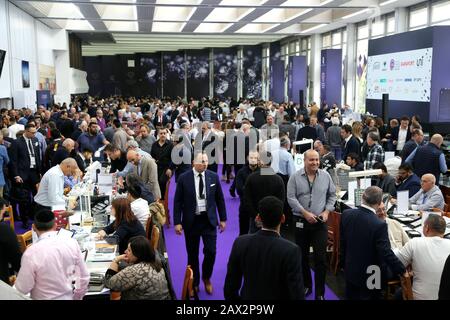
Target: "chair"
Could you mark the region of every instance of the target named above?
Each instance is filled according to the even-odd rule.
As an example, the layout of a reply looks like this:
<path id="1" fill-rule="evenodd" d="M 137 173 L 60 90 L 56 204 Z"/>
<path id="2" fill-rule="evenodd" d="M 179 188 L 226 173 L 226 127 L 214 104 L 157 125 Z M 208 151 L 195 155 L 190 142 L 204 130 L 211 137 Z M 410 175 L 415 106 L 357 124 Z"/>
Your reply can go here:
<path id="1" fill-rule="evenodd" d="M 156 251 L 158 250 L 158 249 L 160 234 L 159 228 L 155 225 L 153 225 L 151 235 L 151 245 L 155 252 Z"/>
<path id="2" fill-rule="evenodd" d="M 151 236 L 152 228 L 153 224 L 151 216 L 150 215 L 148 219 L 147 219 L 145 231 L 146 231 L 146 238 L 150 240 L 151 240 Z"/>
<path id="3" fill-rule="evenodd" d="M 193 288 L 193 271 L 190 265 L 188 265 L 186 269 L 185 275 L 183 283 L 183 287 L 182 291 L 181 300 L 189 300 L 193 291 L 194 300 L 198 300 L 198 296 L 196 291 Z"/>
<path id="4" fill-rule="evenodd" d="M 329 214 L 327 222 L 328 228 L 328 242 L 327 247 L 331 252 L 330 264 L 330 268 L 336 276 L 338 268 L 340 259 L 340 223 L 341 217 L 340 213 L 334 211 Z"/>
<path id="5" fill-rule="evenodd" d="M 169 192 L 170 180 L 172 179 L 169 179 L 166 184 L 166 188 L 164 198 L 164 203 L 163 203 L 166 214 L 166 224 L 169 228 L 170 225 L 170 221 L 169 206 L 168 198 L 169 196 Z"/>
<path id="6" fill-rule="evenodd" d="M 21 252 L 24 253 L 26 249 L 32 245 L 32 231 L 30 230 L 21 235 L 17 235 L 17 238 L 19 243 L 19 247 Z"/>
<path id="7" fill-rule="evenodd" d="M 121 292 L 115 291 L 111 291 L 110 294 L 110 300 L 120 300 L 121 298 Z"/>
<path id="8" fill-rule="evenodd" d="M 8 216 L 3 218 L 5 222 L 8 221 L 13 231 L 15 231 L 14 218 L 13 210 L 11 205 L 7 207 L 6 206 L 6 211 L 8 214 Z"/>
<path id="9" fill-rule="evenodd" d="M 404 300 L 414 300 L 413 296 L 412 285 L 411 277 L 410 276 L 404 277 L 406 276 L 401 276 L 400 279 L 402 290 L 403 301 Z"/>

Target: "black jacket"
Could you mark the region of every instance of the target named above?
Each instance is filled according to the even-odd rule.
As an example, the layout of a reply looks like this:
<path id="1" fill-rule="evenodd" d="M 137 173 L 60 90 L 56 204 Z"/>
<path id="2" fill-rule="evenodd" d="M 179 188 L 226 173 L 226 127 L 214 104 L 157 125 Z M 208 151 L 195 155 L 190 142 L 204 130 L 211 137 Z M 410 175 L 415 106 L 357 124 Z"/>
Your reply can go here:
<path id="1" fill-rule="evenodd" d="M 274 232 L 265 230 L 261 230 L 254 234 L 244 235 L 235 240 L 228 262 L 227 272 L 224 289 L 224 297 L 228 300 L 235 300 L 239 299 L 248 300 L 304 300 L 304 288 L 301 265 L 301 254 L 300 249 L 296 244 L 284 239 Z"/>
<path id="2" fill-rule="evenodd" d="M 13 270 L 19 272 L 21 259 L 22 254 L 21 254 L 16 236 L 8 224 L 0 223 L 0 280 L 6 282 L 4 283 L 9 283 L 9 276 L 10 276 L 8 264 L 11 264 Z"/>
<path id="3" fill-rule="evenodd" d="M 443 272 L 442 272 L 440 285 L 439 289 L 439 293 L 438 300 L 450 300 L 450 255 L 449 255 L 444 266 Z"/>
<path id="4" fill-rule="evenodd" d="M 116 229 L 114 224 L 115 222 L 112 223 L 103 229 L 108 235 L 114 233 L 115 231 L 114 235 L 117 239 L 119 248 L 119 254 L 123 254 L 127 248 L 130 239 L 135 236 L 146 236 L 145 230 L 142 224 L 137 220 L 136 220 L 131 223 L 129 223 L 123 220 Z"/>
<path id="5" fill-rule="evenodd" d="M 12 162 L 11 170 L 12 168 L 11 177 L 13 178 L 19 175 L 24 181 L 28 178 L 30 171 L 30 157 L 28 148 L 24 136 L 17 139 L 11 154 L 11 164 Z M 41 164 L 40 149 L 38 140 L 35 137 L 31 139 L 35 157 L 36 163 L 36 168 L 39 174 L 41 172 Z"/>
<path id="6" fill-rule="evenodd" d="M 255 218 L 257 214 L 258 204 L 260 200 L 267 196 L 274 196 L 281 200 L 284 203 L 286 195 L 285 185 L 283 179 L 278 175 L 274 174 L 272 168 L 268 168 L 265 170 L 271 170 L 272 174 L 262 174 L 261 170 L 257 172 L 252 173 L 247 179 L 245 184 L 244 195 L 244 208 L 248 213 L 251 218 Z"/>
<path id="7" fill-rule="evenodd" d="M 386 271 L 386 266 L 389 266 L 395 275 L 399 275 L 405 272 L 405 268 L 400 261 L 391 250 L 386 223 L 377 217 L 377 215 L 368 209 L 361 207 L 361 208 L 345 210 L 342 215 L 340 228 L 341 242 L 341 260 L 344 266 L 346 281 L 358 287 L 365 288 L 368 277 L 372 275 L 367 272 L 369 266 L 379 266 L 382 273 Z"/>

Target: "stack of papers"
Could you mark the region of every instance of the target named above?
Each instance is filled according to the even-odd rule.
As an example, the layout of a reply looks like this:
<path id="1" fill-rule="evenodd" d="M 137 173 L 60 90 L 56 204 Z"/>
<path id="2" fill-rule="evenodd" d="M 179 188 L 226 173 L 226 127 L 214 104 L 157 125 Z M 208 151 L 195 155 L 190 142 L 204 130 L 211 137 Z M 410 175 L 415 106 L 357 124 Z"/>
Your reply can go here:
<path id="1" fill-rule="evenodd" d="M 95 244 L 95 252 L 91 251 L 89 253 L 87 259 L 87 261 L 92 262 L 108 262 L 113 260 L 116 256 L 117 245 L 112 245 L 108 244 L 104 241 L 100 241 Z"/>

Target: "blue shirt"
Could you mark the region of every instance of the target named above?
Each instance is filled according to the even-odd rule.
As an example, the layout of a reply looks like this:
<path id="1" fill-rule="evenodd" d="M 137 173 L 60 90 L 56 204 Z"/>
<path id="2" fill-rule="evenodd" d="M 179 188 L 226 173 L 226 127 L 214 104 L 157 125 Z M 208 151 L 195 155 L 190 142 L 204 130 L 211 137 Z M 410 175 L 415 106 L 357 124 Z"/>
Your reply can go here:
<path id="1" fill-rule="evenodd" d="M 9 159 L 6 147 L 2 145 L 0 145 L 0 185 L 1 187 L 5 185 L 5 180 L 3 171 L 3 167 L 9 163 Z"/>
<path id="2" fill-rule="evenodd" d="M 291 154 L 284 148 L 280 148 L 279 151 L 279 164 L 278 173 L 282 174 L 283 175 L 291 176 L 295 171 L 295 167 L 293 158 Z"/>
<path id="3" fill-rule="evenodd" d="M 80 151 L 84 150 L 85 147 L 90 147 L 94 152 L 104 145 L 103 142 L 105 138 L 102 133 L 98 133 L 97 135 L 93 136 L 85 132 L 80 135 L 77 141 L 79 145 L 79 149 Z"/>

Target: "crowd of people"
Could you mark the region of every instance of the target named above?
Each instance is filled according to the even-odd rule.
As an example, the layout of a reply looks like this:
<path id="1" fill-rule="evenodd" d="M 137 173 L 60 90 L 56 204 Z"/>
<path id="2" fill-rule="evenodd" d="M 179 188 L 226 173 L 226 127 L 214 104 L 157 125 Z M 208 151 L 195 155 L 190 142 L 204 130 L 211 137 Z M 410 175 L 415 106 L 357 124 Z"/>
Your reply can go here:
<path id="1" fill-rule="evenodd" d="M 23 228 L 29 228 L 30 218 L 40 241 L 21 254 L 16 246 L 0 248 L 0 277 L 6 283 L 11 272 L 17 272 L 16 289 L 37 299 L 81 299 L 86 292 L 90 278 L 76 240 L 65 242 L 55 240 L 56 223 L 52 210 L 66 203 L 65 192 L 81 180 L 85 169 L 95 161 L 107 162 L 119 186 L 127 192 L 127 197 L 113 200 L 111 213 L 116 220 L 98 233 L 99 240 L 112 235 L 117 239 L 120 255 L 112 263 L 106 274 L 106 285 L 114 291 L 122 291 L 122 299 L 170 299 L 170 281 L 145 236 L 146 223 L 150 216 L 149 204 L 167 200 L 167 182 L 174 176 L 176 184 L 174 199 L 173 218 L 176 233 L 185 236 L 188 261 L 194 272 L 194 291 L 198 291 L 202 279 L 207 293 L 213 293 L 211 279 L 216 255 L 217 231 L 225 232 L 227 215 L 239 214 L 239 235 L 234 244 L 229 260 L 224 291 L 226 299 L 303 299 L 314 291 L 316 300 L 325 300 L 328 231 L 326 222 L 336 203 L 337 170 L 381 169 L 381 173 L 365 191 L 360 208 L 342 213 L 342 266 L 345 271 L 346 297 L 350 299 L 372 299 L 380 297 L 381 287 L 370 291 L 366 286 L 366 267 L 377 264 L 392 277 L 406 274 L 406 267 L 412 265 L 415 276 L 413 289 L 416 299 L 449 298 L 449 289 L 439 281 L 448 273 L 450 241 L 444 238 L 445 220 L 431 214 L 424 224 L 424 238 L 409 240 L 394 220 L 387 218 L 381 194 L 388 193 L 395 205 L 397 191 L 408 191 L 411 210 L 444 209 L 445 199 L 439 187 L 441 174 L 447 172 L 446 158 L 441 149 L 443 137 L 436 133 L 426 142 L 419 116 L 393 119 L 386 125 L 380 117 L 370 115 L 357 122 L 349 106 L 286 103 L 278 104 L 269 101 L 204 99 L 199 100 L 132 98 L 112 97 L 105 99 L 78 96 L 68 105 L 55 104 L 50 108 L 0 110 L 2 130 L 0 136 L 0 193 L 12 206 L 15 216 L 20 218 Z M 47 275 L 57 272 L 50 261 L 77 261 L 76 272 L 52 278 Z M 240 200 L 239 213 L 227 212 L 220 179 L 229 184 L 229 193 Z M 311 138 L 314 147 L 302 153 L 304 166 L 297 169 L 292 153 L 301 153 L 292 143 Z M 283 239 L 281 230 L 292 226 L 295 242 Z M 200 238 L 204 246 L 204 260 L 200 273 L 199 252 Z M 310 246 L 313 250 L 314 283 L 309 266 Z M 385 161 L 386 151 L 394 152 L 396 157 Z M 11 244 L 11 231 L 2 236 Z M 7 201 L 0 199 L 2 209 Z M 275 275 L 268 282 L 267 274 Z"/>

